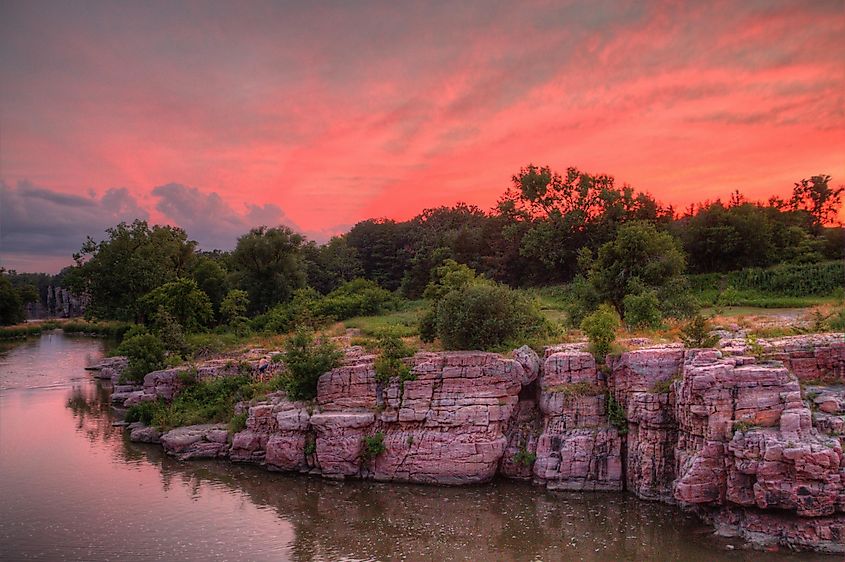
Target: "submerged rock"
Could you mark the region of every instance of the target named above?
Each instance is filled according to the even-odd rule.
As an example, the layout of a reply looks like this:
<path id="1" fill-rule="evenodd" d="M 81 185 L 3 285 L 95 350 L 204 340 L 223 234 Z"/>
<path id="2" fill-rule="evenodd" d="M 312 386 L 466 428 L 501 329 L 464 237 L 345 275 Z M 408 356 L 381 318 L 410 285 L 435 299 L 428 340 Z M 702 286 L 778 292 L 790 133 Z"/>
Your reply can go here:
<path id="1" fill-rule="evenodd" d="M 218 424 L 203 424 L 176 428 L 161 435 L 160 440 L 167 454 L 174 456 L 180 460 L 203 458 L 223 458 L 228 456 L 228 429 L 226 425 Z"/>

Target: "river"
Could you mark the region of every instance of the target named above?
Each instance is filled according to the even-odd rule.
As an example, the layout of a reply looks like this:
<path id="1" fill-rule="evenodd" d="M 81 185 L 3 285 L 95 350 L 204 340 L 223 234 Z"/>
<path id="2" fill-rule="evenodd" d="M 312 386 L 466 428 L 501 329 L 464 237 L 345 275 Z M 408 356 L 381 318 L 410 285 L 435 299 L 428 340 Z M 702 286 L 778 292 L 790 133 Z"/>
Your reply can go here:
<path id="1" fill-rule="evenodd" d="M 270 473 L 258 467 L 211 461 L 180 462 L 165 456 L 158 445 L 130 444 L 121 428 L 111 426 L 116 418 L 108 403 L 108 390 L 83 369 L 103 356 L 105 342 L 97 339 L 65 336 L 58 330 L 0 350 L 0 559 L 5 560 L 465 560 L 669 560 L 830 561 L 836 557 L 747 551 L 742 544 L 712 537 L 711 529 L 670 506 L 639 501 L 626 494 L 602 493 L 584 494 L 547 492 L 522 483 L 498 481 L 486 486 L 452 488 L 358 482 L 334 483 L 311 477 Z"/>

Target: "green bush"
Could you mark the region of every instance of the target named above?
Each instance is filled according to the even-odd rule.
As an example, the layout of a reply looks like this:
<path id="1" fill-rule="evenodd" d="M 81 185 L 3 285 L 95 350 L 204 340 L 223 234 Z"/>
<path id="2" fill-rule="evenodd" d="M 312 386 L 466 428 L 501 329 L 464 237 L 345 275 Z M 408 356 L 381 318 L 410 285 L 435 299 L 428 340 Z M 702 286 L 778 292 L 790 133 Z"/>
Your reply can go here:
<path id="1" fill-rule="evenodd" d="M 241 412 L 243 413 L 233 415 L 229 423 L 229 431 L 233 434 L 243 431 L 246 427 L 246 423 L 248 415 L 246 412 Z"/>
<path id="2" fill-rule="evenodd" d="M 600 303 L 600 298 L 595 288 L 586 278 L 581 275 L 577 275 L 567 287 L 567 292 L 563 307 L 567 314 L 570 327 L 577 327 L 586 316 L 597 308 Z"/>
<path id="3" fill-rule="evenodd" d="M 160 307 L 153 317 L 153 323 L 155 328 L 155 332 L 163 344 L 166 351 L 178 357 L 186 357 L 190 354 L 190 349 L 186 342 L 185 336 L 182 325 L 163 307 Z"/>
<path id="4" fill-rule="evenodd" d="M 709 323 L 701 314 L 697 314 L 689 323 L 682 327 L 681 332 L 681 339 L 686 347 L 691 348 L 709 348 L 714 347 L 718 344 L 719 338 L 714 334 L 711 335 Z"/>
<path id="5" fill-rule="evenodd" d="M 359 278 L 345 283 L 324 297 L 318 299 L 315 303 L 315 313 L 319 316 L 331 317 L 339 321 L 358 316 L 376 315 L 395 306 L 396 298 L 392 293 L 384 289 L 373 281 Z"/>
<path id="6" fill-rule="evenodd" d="M 620 435 L 626 435 L 628 432 L 628 427 L 627 416 L 624 407 L 616 400 L 612 394 L 608 393 L 607 396 L 607 413 L 610 424 L 614 426 Z"/>
<path id="7" fill-rule="evenodd" d="M 163 407 L 162 403 L 155 401 L 144 401 L 129 407 L 125 416 L 125 421 L 129 423 L 140 422 L 148 426 L 152 424 L 158 410 Z"/>
<path id="8" fill-rule="evenodd" d="M 629 294 L 625 296 L 623 302 L 625 323 L 632 328 L 657 328 L 661 325 L 662 319 L 659 300 L 655 291 L 651 290 L 647 290 L 637 294 Z"/>
<path id="9" fill-rule="evenodd" d="M 392 334 L 383 334 L 378 339 L 378 345 L 381 352 L 374 365 L 376 376 L 376 380 L 381 383 L 387 383 L 393 378 L 397 378 L 402 382 L 413 379 L 410 369 L 401 359 L 413 355 L 414 350 L 410 348 L 398 337 Z"/>
<path id="10" fill-rule="evenodd" d="M 491 349 L 550 329 L 547 322 L 540 312 L 536 302 L 519 292 L 502 285 L 486 282 L 477 281 L 462 288 L 449 291 L 435 304 L 435 332 L 446 349 Z"/>
<path id="11" fill-rule="evenodd" d="M 128 366 L 121 376 L 122 380 L 140 383 L 147 373 L 161 369 L 165 367 L 165 349 L 160 339 L 154 335 L 148 333 L 136 335 L 123 341 L 116 350 L 116 354 L 128 356 Z"/>
<path id="12" fill-rule="evenodd" d="M 235 323 L 245 318 L 249 307 L 249 298 L 247 292 L 239 289 L 233 289 L 228 292 L 220 304 L 220 315 L 224 322 L 230 324 Z"/>
<path id="13" fill-rule="evenodd" d="M 533 465 L 536 460 L 536 454 L 532 452 L 527 451 L 526 447 L 522 446 L 519 450 L 513 457 L 513 462 L 516 464 L 520 464 L 529 467 Z"/>
<path id="14" fill-rule="evenodd" d="M 210 299 L 198 286 L 193 279 L 182 278 L 175 281 L 163 284 L 145 295 L 141 300 L 142 306 L 147 310 L 157 312 L 162 308 L 180 324 L 186 331 L 191 332 L 199 331 L 210 324 L 213 317 L 213 311 Z"/>
<path id="15" fill-rule="evenodd" d="M 590 342 L 591 351 L 596 358 L 597 362 L 603 364 L 607 355 L 611 352 L 612 345 L 616 338 L 615 332 L 620 326 L 621 322 L 618 314 L 614 308 L 608 304 L 604 304 L 599 307 L 597 311 L 584 318 L 581 324 L 581 329 L 587 336 Z"/>
<path id="16" fill-rule="evenodd" d="M 285 342 L 285 356 L 284 361 L 287 368 L 285 387 L 289 397 L 294 400 L 313 400 L 317 393 L 317 383 L 320 376 L 339 365 L 342 354 L 332 342 L 324 338 L 316 342 L 312 333 L 301 328 Z"/>
<path id="17" fill-rule="evenodd" d="M 384 444 L 384 435 L 382 432 L 378 432 L 371 436 L 364 436 L 361 457 L 366 461 L 374 459 L 381 454 L 386 451 L 386 447 Z"/>

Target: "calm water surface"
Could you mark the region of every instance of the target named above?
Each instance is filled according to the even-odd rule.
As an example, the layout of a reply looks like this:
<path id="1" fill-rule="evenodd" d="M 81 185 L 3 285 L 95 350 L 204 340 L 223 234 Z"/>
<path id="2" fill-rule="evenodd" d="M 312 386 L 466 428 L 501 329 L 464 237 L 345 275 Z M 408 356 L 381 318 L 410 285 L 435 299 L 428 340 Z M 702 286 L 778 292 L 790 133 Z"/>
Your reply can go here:
<path id="1" fill-rule="evenodd" d="M 179 462 L 164 456 L 158 446 L 128 443 L 121 429 L 113 427 L 107 392 L 83 368 L 103 355 L 102 340 L 66 337 L 56 331 L 0 351 L 0 560 L 107 560 L 633 560 L 761 560 L 834 560 L 825 556 L 775 554 L 726 549 L 727 542 L 713 537 L 708 528 L 671 507 L 638 501 L 624 494 L 554 494 L 510 481 L 472 488 L 444 488 L 366 483 L 332 483 L 313 478 L 269 473 L 259 468 L 219 462 Z"/>

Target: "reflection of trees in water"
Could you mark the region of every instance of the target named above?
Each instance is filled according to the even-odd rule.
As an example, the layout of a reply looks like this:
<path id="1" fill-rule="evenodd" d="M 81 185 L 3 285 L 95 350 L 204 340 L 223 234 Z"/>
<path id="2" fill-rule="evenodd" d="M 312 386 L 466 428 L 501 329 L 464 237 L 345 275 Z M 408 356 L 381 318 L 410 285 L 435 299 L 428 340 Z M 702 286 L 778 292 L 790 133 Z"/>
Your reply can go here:
<path id="1" fill-rule="evenodd" d="M 335 483 L 312 477 L 271 473 L 260 467 L 213 461 L 180 462 L 166 456 L 160 446 L 130 443 L 120 427 L 113 427 L 108 390 L 100 384 L 76 387 L 66 403 L 87 438 L 111 443 L 110 448 L 118 459 L 132 464 L 142 462 L 159 468 L 164 491 L 179 483 L 198 498 L 208 486 L 246 495 L 255 506 L 271 508 L 295 529 L 290 555 L 296 560 L 350 558 L 407 559 L 501 559 L 516 560 L 602 557 L 615 560 L 666 559 L 706 559 L 713 546 L 705 541 L 689 541 L 689 535 L 703 528 L 679 512 L 661 504 L 641 502 L 628 495 L 611 493 L 549 493 L 522 483 L 499 482 L 486 486 L 451 488 L 365 482 Z"/>

